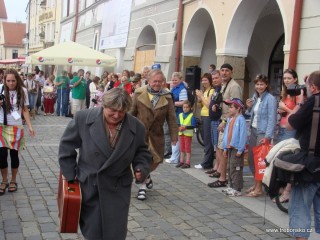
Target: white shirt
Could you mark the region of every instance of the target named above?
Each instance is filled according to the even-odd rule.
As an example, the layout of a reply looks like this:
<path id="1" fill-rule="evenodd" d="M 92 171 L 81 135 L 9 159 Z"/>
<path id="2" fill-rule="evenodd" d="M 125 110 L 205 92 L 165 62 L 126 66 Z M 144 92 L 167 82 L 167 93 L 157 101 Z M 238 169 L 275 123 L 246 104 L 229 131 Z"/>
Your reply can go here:
<path id="1" fill-rule="evenodd" d="M 261 102 L 261 98 L 259 98 L 258 97 L 257 102 L 253 110 L 254 117 L 252 123 L 252 127 L 257 128 L 257 117 L 259 106 Z"/>
<path id="2" fill-rule="evenodd" d="M 39 83 L 41 87 L 43 87 L 45 83 L 45 77 L 43 76 L 40 77 L 39 75 L 36 75 L 36 77 L 35 81 Z"/>
<path id="3" fill-rule="evenodd" d="M 21 105 L 18 110 L 17 101 L 17 94 L 16 90 L 11 91 L 10 89 L 9 94 L 9 96 L 12 107 L 13 105 L 13 110 L 9 113 L 7 115 L 7 124 L 13 126 L 22 126 L 22 117 L 21 119 L 22 110 Z M 24 106 L 28 106 L 29 104 L 27 89 L 25 88 L 23 88 L 23 89 L 25 96 Z M 4 122 L 4 114 L 2 106 L 0 109 L 0 123 L 3 124 Z M 20 118 L 16 119 L 13 117 L 12 113 L 13 113 L 16 112 Z M 3 86 L 1 83 L 0 88 L 0 93 L 1 91 Z"/>

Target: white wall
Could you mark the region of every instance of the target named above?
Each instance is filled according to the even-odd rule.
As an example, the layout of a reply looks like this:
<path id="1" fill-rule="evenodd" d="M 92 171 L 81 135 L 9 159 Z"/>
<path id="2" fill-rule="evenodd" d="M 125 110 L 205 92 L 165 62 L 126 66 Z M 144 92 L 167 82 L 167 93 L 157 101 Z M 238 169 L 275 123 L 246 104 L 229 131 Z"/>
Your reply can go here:
<path id="1" fill-rule="evenodd" d="M 296 69 L 299 76 L 299 81 L 302 82 L 304 76 L 316 70 L 320 70 L 320 0 L 304 0 L 302 15 L 301 24 L 300 37 L 298 50 L 297 65 Z"/>

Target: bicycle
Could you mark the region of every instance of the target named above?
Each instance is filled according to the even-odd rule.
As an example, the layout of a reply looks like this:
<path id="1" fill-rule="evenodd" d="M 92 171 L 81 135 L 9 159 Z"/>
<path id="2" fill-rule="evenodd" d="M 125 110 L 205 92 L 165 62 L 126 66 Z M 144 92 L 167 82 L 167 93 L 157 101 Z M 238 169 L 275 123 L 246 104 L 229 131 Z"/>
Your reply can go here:
<path id="1" fill-rule="evenodd" d="M 288 213 L 289 201 L 289 199 L 285 201 L 281 202 L 280 199 L 280 197 L 281 195 L 277 196 L 276 195 L 275 199 L 277 207 L 283 212 L 286 213 Z"/>
<path id="2" fill-rule="evenodd" d="M 198 118 L 196 118 L 196 128 L 193 130 L 195 131 L 197 140 L 200 145 L 204 146 L 203 137 L 203 132 L 202 123 L 200 119 Z"/>

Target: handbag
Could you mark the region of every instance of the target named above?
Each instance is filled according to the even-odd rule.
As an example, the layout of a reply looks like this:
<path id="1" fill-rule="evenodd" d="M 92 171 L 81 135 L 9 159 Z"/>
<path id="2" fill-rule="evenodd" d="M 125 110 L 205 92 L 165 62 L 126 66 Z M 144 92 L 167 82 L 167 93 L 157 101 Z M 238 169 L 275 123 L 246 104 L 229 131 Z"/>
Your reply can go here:
<path id="1" fill-rule="evenodd" d="M 255 180 L 262 180 L 263 178 L 266 167 L 265 159 L 267 155 L 272 147 L 270 144 L 269 140 L 266 140 L 264 144 L 259 145 L 252 148 L 254 158 L 255 170 Z"/>
<path id="2" fill-rule="evenodd" d="M 293 151 L 289 151 L 279 154 L 276 158 L 274 162 L 274 166 L 285 171 L 293 173 L 299 173 L 298 178 L 303 181 L 307 182 L 313 179 L 312 175 L 320 175 L 320 156 L 315 156 L 315 148 L 318 130 L 319 122 L 320 109 L 319 104 L 319 96 L 315 96 L 315 103 L 313 109 L 312 125 L 311 130 L 312 128 L 310 139 L 308 151 L 304 151 L 300 149 L 297 149 Z"/>

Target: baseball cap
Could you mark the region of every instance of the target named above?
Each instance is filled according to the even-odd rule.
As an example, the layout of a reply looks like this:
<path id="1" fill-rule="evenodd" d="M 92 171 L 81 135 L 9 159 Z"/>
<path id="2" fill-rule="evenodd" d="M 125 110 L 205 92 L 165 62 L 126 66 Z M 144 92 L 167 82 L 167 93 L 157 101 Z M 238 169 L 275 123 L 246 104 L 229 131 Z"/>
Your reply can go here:
<path id="1" fill-rule="evenodd" d="M 242 101 L 238 98 L 229 98 L 231 99 L 227 99 L 223 101 L 224 103 L 228 105 L 233 104 L 234 104 L 240 107 L 240 108 L 244 108 L 244 105 Z"/>

